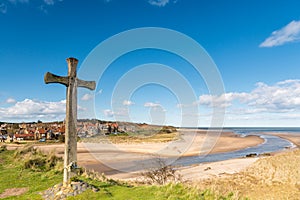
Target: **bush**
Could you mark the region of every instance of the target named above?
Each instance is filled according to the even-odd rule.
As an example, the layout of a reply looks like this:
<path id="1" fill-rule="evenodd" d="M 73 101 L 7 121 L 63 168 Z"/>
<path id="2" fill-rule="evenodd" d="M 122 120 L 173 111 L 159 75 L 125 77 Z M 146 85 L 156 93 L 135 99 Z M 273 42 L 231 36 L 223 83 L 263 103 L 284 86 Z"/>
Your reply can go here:
<path id="1" fill-rule="evenodd" d="M 171 166 L 166 164 L 164 160 L 163 159 L 158 157 L 155 161 L 158 166 L 158 167 L 151 168 L 151 169 L 145 172 L 141 173 L 141 174 L 144 178 L 144 182 L 148 184 L 153 184 L 164 185 L 167 183 L 172 182 L 176 182 L 181 181 L 181 176 L 178 174 L 177 174 L 175 169 Z"/>
<path id="2" fill-rule="evenodd" d="M 43 170 L 41 169 L 45 169 L 46 161 L 46 159 L 41 157 L 39 157 L 37 158 L 25 160 L 24 164 L 24 168 L 27 169 L 32 169 L 36 171 L 38 169 Z"/>
<path id="3" fill-rule="evenodd" d="M 49 171 L 54 169 L 58 171 L 62 171 L 63 167 L 62 160 L 62 158 L 56 156 L 53 152 L 46 155 L 34 147 L 32 146 L 27 146 L 25 147 L 17 150 L 14 154 L 14 158 L 19 159 L 24 169 L 30 169 L 34 171 Z"/>
<path id="4" fill-rule="evenodd" d="M 175 127 L 171 126 L 163 126 L 159 132 L 161 134 L 166 133 L 170 133 L 177 132 L 177 129 Z"/>

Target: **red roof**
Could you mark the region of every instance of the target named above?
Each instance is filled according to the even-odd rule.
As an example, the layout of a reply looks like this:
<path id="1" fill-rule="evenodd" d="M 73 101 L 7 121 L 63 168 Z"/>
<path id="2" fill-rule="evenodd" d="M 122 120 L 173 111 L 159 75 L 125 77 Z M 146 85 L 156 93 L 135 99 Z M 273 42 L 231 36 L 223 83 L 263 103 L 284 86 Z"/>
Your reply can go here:
<path id="1" fill-rule="evenodd" d="M 46 132 L 46 130 L 44 129 L 38 129 L 39 133 L 41 134 L 45 134 Z"/>
<path id="2" fill-rule="evenodd" d="M 34 134 L 15 134 L 15 136 L 14 134 L 15 138 L 21 138 L 34 137 Z"/>
<path id="3" fill-rule="evenodd" d="M 58 131 L 58 132 L 63 133 L 65 133 L 65 127 L 61 127 L 63 128 L 59 128 Z"/>

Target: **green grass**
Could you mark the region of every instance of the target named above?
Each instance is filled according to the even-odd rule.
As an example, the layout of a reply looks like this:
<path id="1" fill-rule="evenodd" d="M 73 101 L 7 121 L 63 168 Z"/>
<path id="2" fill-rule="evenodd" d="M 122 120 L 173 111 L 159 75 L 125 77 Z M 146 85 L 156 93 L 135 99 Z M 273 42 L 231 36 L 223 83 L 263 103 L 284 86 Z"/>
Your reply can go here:
<path id="1" fill-rule="evenodd" d="M 61 181 L 62 177 L 61 173 L 57 173 L 56 171 L 38 172 L 35 172 L 30 169 L 24 169 L 21 162 L 14 159 L 14 151 L 2 151 L 0 154 L 0 193 L 4 192 L 7 188 L 19 188 L 28 187 L 29 189 L 26 194 L 16 197 L 16 196 L 4 198 L 5 199 L 42 199 L 38 192 L 45 190 L 51 186 Z"/>
<path id="2" fill-rule="evenodd" d="M 187 187 L 182 184 L 170 184 L 163 186 L 145 186 L 131 187 L 119 185 L 106 185 L 101 187 L 100 191 L 96 193 L 89 190 L 75 197 L 68 198 L 68 200 L 82 199 L 80 200 L 92 199 L 117 200 L 124 200 L 122 199 L 131 200 L 228 200 L 232 199 L 232 193 L 227 196 L 218 196 L 214 194 L 208 190 L 203 192 L 198 191 L 194 188 Z"/>
<path id="3" fill-rule="evenodd" d="M 93 142 L 91 143 L 105 142 L 109 141 L 112 143 L 118 144 L 123 143 L 140 143 L 144 142 L 155 143 L 161 143 L 168 142 L 176 140 L 181 136 L 178 132 L 153 134 L 155 133 L 155 132 L 147 130 L 145 131 L 141 131 L 124 133 L 115 135 L 113 134 L 108 136 L 98 135 L 93 137 L 87 138 L 81 138 L 80 141 L 83 142 Z"/>
<path id="4" fill-rule="evenodd" d="M 206 199 L 211 200 L 217 199 L 222 200 L 227 200 L 232 199 L 232 194 L 225 196 L 218 196 L 208 190 L 203 192 L 200 191 L 195 188 L 187 186 L 183 184 L 170 184 L 163 186 L 150 186 L 146 185 L 138 186 L 134 186 L 112 180 L 100 181 L 82 176 L 75 178 L 86 182 L 101 190 L 98 192 L 93 192 L 92 190 L 88 190 L 81 194 L 75 197 L 69 197 L 68 199 L 80 199 L 85 200 L 89 199 L 120 200 L 126 199 L 127 200 L 196 200 L 202 200 Z M 4 189 L 15 188 L 22 188 L 26 187 L 29 189 L 25 194 L 18 196 L 12 196 L 3 199 L 31 200 L 42 199 L 41 195 L 38 193 L 61 182 L 62 180 L 62 172 L 57 170 L 57 168 L 50 169 L 41 168 L 41 170 L 37 170 L 37 168 L 26 168 L 24 164 L 28 161 L 28 151 L 17 151 L 0 150 L 0 194 L 6 190 Z M 34 152 L 33 155 L 36 157 L 39 153 Z"/>

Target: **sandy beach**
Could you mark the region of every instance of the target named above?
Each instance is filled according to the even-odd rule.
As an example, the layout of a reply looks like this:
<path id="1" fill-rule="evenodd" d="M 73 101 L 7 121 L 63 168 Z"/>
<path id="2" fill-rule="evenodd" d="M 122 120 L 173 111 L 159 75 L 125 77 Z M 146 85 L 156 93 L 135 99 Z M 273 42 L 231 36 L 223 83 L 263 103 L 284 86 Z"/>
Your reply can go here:
<path id="1" fill-rule="evenodd" d="M 146 165 L 150 165 L 151 159 L 156 156 L 165 157 L 172 157 L 176 158 L 180 156 L 196 156 L 202 153 L 208 154 L 217 153 L 228 152 L 255 146 L 261 144 L 264 140 L 257 136 L 242 137 L 230 132 L 222 132 L 220 135 L 213 131 L 180 129 L 181 139 L 173 142 L 165 143 L 127 143 L 123 144 L 97 143 L 94 144 L 78 143 L 78 164 L 88 169 L 97 171 L 109 175 L 114 178 L 125 179 L 136 177 L 144 167 Z M 193 166 L 185 167 L 180 170 L 185 179 L 210 176 L 214 176 L 220 174 L 233 173 L 239 171 L 255 161 L 257 159 L 233 159 L 235 160 L 217 162 L 212 164 L 201 164 L 197 166 Z M 57 144 L 49 145 L 39 144 L 38 146 L 41 150 L 46 152 L 55 151 L 58 156 L 63 156 L 64 152 L 64 144 Z M 9 148 L 16 148 L 18 145 L 10 145 Z M 209 167 L 211 170 L 203 170 Z"/>

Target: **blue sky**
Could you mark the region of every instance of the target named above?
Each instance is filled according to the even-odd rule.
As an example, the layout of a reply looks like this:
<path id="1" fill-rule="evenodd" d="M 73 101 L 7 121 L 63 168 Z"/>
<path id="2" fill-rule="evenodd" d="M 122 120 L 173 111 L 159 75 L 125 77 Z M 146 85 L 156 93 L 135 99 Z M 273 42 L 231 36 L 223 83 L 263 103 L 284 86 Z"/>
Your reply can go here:
<path id="1" fill-rule="evenodd" d="M 75 0 L 0 0 L 0 59 L 1 73 L 0 96 L 0 121 L 24 122 L 41 120 L 45 121 L 60 120 L 64 119 L 65 103 L 65 87 L 57 84 L 45 85 L 43 75 L 48 71 L 60 75 L 67 75 L 66 57 L 75 57 L 79 59 L 79 67 L 97 45 L 118 33 L 136 28 L 149 27 L 160 27 L 177 31 L 188 36 L 197 42 L 204 48 L 216 65 L 222 78 L 225 90 L 224 94 L 217 96 L 210 93 L 203 79 L 187 61 L 171 53 L 152 49 L 144 49 L 121 56 L 112 63 L 98 82 L 96 92 L 79 89 L 79 117 L 91 117 L 90 112 L 85 106 L 95 103 L 94 111 L 97 118 L 108 120 L 129 119 L 136 122 L 161 123 L 180 126 L 183 117 L 181 108 L 199 109 L 199 113 L 187 117 L 197 118 L 201 126 L 210 126 L 213 106 L 225 108 L 224 126 L 299 126 L 300 118 L 300 11 L 300 1 L 294 0 L 281 1 L 277 0 L 227 0 L 212 0 L 208 1 L 196 0 L 91 0 L 86 2 Z M 182 103 L 170 89 L 157 84 L 142 85 L 128 99 L 119 99 L 123 105 L 114 106 L 113 92 L 122 76 L 137 66 L 149 63 L 159 63 L 175 70 L 188 80 L 197 98 L 197 100 Z M 110 50 L 118 49 L 120 46 L 113 46 Z"/>

